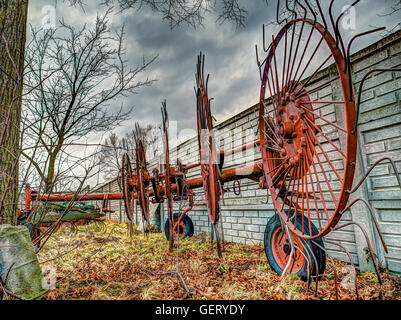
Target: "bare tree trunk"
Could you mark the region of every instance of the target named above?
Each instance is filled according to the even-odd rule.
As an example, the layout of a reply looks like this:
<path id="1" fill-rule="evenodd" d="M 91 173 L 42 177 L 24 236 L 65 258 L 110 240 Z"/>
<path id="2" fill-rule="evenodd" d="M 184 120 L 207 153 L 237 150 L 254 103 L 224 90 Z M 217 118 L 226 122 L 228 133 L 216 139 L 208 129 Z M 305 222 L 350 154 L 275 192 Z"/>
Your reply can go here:
<path id="1" fill-rule="evenodd" d="M 20 143 L 19 144 L 21 113 L 24 58 L 28 4 L 28 0 L 0 0 L 0 223 L 16 223 L 18 180 L 18 166 Z"/>

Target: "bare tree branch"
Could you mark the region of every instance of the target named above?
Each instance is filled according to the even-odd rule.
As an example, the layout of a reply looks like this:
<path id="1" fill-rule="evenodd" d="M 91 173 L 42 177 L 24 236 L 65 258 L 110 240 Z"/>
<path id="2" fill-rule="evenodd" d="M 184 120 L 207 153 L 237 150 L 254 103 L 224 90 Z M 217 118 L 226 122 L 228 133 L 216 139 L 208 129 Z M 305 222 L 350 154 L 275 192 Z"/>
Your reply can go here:
<path id="1" fill-rule="evenodd" d="M 29 63 L 26 69 L 25 78 L 26 88 L 29 92 L 24 100 L 25 121 L 31 122 L 26 137 L 38 137 L 41 145 L 49 157 L 47 166 L 40 175 L 45 175 L 45 189 L 47 193 L 53 189 L 57 173 L 55 170 L 64 146 L 91 133 L 109 131 L 113 129 L 131 116 L 132 107 L 127 110 L 122 106 L 116 109 L 112 103 L 119 98 L 138 93 L 141 88 L 152 85 L 156 81 L 143 76 L 149 66 L 157 57 L 148 60 L 143 59 L 143 64 L 131 69 L 126 58 L 126 50 L 124 44 L 124 26 L 119 30 L 113 33 L 108 26 L 108 17 L 110 9 L 102 16 L 98 16 L 93 28 L 85 26 L 78 28 L 61 21 L 61 27 L 55 30 L 40 31 L 32 29 L 33 39 L 27 49 L 26 59 Z M 23 155 L 28 159 L 32 158 L 26 151 Z M 38 163 L 33 166 L 38 167 Z"/>

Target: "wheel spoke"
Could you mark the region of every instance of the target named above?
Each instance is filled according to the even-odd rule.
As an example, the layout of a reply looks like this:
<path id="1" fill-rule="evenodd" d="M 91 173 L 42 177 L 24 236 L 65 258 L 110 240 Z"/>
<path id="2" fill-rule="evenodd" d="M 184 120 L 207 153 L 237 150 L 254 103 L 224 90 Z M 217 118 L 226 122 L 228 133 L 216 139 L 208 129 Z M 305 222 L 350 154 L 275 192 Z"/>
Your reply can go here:
<path id="1" fill-rule="evenodd" d="M 315 152 L 316 158 L 322 171 L 322 173 L 325 179 L 326 184 L 328 187 L 334 201 L 335 204 L 337 202 L 332 189 L 330 184 L 323 167 L 317 152 L 316 153 L 316 149 Z M 307 132 L 307 136 L 311 139 L 309 136 L 309 132 Z"/>
<path id="2" fill-rule="evenodd" d="M 322 117 L 309 109 L 301 105 L 300 107 L 304 110 L 307 111 L 315 116 L 329 124 L 345 133 L 348 133 L 346 132 L 348 131 L 343 128 L 328 120 L 323 117 Z"/>
<path id="3" fill-rule="evenodd" d="M 311 133 L 312 133 L 320 147 L 321 147 L 317 137 L 316 136 L 313 132 L 313 130 L 312 125 L 314 128 L 314 129 L 318 130 L 321 135 L 345 158 L 346 158 L 346 156 L 344 152 L 329 138 L 325 135 L 321 129 L 314 124 L 306 117 L 305 119 L 308 120 L 305 122 L 307 125 L 312 130 L 308 132 Z M 323 149 L 322 150 L 324 153 Z"/>

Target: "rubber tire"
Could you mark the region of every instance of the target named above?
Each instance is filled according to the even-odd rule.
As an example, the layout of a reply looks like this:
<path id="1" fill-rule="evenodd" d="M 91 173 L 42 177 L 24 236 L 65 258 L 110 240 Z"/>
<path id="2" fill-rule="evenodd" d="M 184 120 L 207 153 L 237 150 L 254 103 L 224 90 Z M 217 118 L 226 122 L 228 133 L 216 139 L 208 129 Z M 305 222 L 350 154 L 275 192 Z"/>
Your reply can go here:
<path id="1" fill-rule="evenodd" d="M 184 222 L 185 226 L 185 231 L 186 231 L 182 239 L 186 238 L 187 237 L 192 237 L 194 233 L 194 226 L 192 221 L 188 215 L 184 215 L 182 221 Z M 168 241 L 170 237 L 169 230 L 169 219 L 167 218 L 165 222 L 165 234 Z M 178 219 L 180 215 L 179 213 L 174 213 L 174 218 L 176 218 Z"/>
<path id="2" fill-rule="evenodd" d="M 279 215 L 277 214 L 272 216 L 267 223 L 264 236 L 264 243 L 265 253 L 270 266 L 277 274 L 281 275 L 283 271 L 280 267 L 276 262 L 273 255 L 272 249 L 270 244 L 273 233 L 277 228 L 281 228 L 282 226 Z M 319 269 L 319 276 L 323 275 L 326 265 L 326 255 L 325 251 L 320 248 L 309 240 L 304 239 L 312 250 L 316 258 Z M 296 273 L 301 280 L 307 281 L 307 277 L 308 273 L 307 270 L 308 264 L 306 259 L 301 269 Z M 316 264 L 313 258 L 311 256 L 312 264 L 311 276 L 316 276 Z M 298 212 L 297 223 L 297 228 L 302 229 L 302 215 Z M 312 240 L 314 241 L 324 248 L 324 244 L 322 238 L 317 238 Z M 312 231 L 313 235 L 318 234 L 318 230 L 313 223 L 311 223 Z M 305 220 L 307 225 L 309 223 L 307 217 L 304 217 L 304 222 Z M 305 233 L 309 235 L 308 231 L 305 230 Z"/>

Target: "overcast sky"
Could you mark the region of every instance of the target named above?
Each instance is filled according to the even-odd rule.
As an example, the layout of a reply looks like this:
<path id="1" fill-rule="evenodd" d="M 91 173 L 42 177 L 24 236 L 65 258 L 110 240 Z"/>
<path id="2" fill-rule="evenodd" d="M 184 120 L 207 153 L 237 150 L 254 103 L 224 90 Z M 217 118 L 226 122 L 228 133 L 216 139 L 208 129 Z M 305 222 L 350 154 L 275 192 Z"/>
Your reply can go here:
<path id="1" fill-rule="evenodd" d="M 187 128 L 196 129 L 196 113 L 194 87 L 197 54 L 201 51 L 206 54 L 206 72 L 210 73 L 209 94 L 213 97 L 212 110 L 218 122 L 220 122 L 258 102 L 259 86 L 259 76 L 255 58 L 255 44 L 262 45 L 262 24 L 271 22 L 275 15 L 276 1 L 272 0 L 267 7 L 265 0 L 243 1 L 248 12 L 245 28 L 239 28 L 228 22 L 222 25 L 215 22 L 217 16 L 209 15 L 206 20 L 204 28 L 200 27 L 196 30 L 185 25 L 171 31 L 167 22 L 163 22 L 159 15 L 146 9 L 128 11 L 123 14 L 113 14 L 111 18 L 113 29 L 126 22 L 127 56 L 133 67 L 141 62 L 143 56 L 150 58 L 158 54 L 157 60 L 149 67 L 148 76 L 159 80 L 149 88 L 143 88 L 139 94 L 127 97 L 122 101 L 127 107 L 134 106 L 134 111 L 130 120 L 122 126 L 115 129 L 116 133 L 122 134 L 131 130 L 136 120 L 143 124 L 161 121 L 160 111 L 161 101 L 166 99 L 170 120 L 178 120 L 179 130 Z M 71 8 L 61 1 L 31 0 L 29 8 L 29 22 L 39 28 L 43 17 L 42 8 L 47 5 L 55 5 L 57 20 L 64 19 L 77 25 L 84 23 L 92 24 L 98 12 L 103 14 L 104 8 L 98 6 L 99 0 L 87 0 L 88 5 L 84 12 L 79 8 Z M 368 30 L 370 25 L 385 26 L 390 29 L 401 20 L 400 12 L 390 16 L 378 16 L 390 11 L 390 6 L 396 0 L 362 0 L 356 9 L 356 30 L 345 34 L 347 39 L 359 32 Z M 379 35 L 375 34 L 357 41 L 353 51 L 358 50 L 377 40 Z M 335 3 L 335 12 L 339 12 L 343 6 L 354 2 L 338 0 Z M 267 29 L 267 38 L 277 31 L 272 26 Z M 329 1 L 323 0 L 322 5 L 325 11 Z M 92 142 L 99 139 L 99 135 L 88 138 Z M 121 106 L 118 101 L 116 108 Z"/>
<path id="2" fill-rule="evenodd" d="M 162 100 L 166 98 L 170 119 L 180 121 L 180 128 L 195 128 L 195 118 L 194 77 L 197 54 L 201 51 L 206 54 L 206 71 L 210 73 L 210 95 L 214 97 L 213 112 L 219 122 L 250 106 L 258 101 L 259 83 L 258 71 L 255 60 L 255 44 L 262 45 L 262 24 L 270 22 L 274 18 L 276 1 L 270 1 L 267 7 L 264 0 L 254 0 L 252 1 L 242 1 L 248 11 L 248 15 L 245 28 L 237 29 L 234 24 L 226 23 L 222 25 L 215 23 L 216 16 L 209 15 L 204 28 L 195 29 L 184 25 L 171 31 L 167 22 L 163 22 L 160 16 L 144 8 L 139 12 L 134 10 L 118 15 L 112 15 L 113 27 L 118 27 L 122 22 L 126 22 L 128 57 L 133 66 L 141 62 L 142 56 L 149 58 L 159 54 L 158 59 L 149 67 L 149 77 L 159 79 L 152 87 L 142 89 L 140 94 L 130 96 L 122 101 L 128 106 L 134 105 L 135 110 L 130 121 L 115 131 L 120 133 L 129 131 L 135 121 L 146 123 L 160 120 L 160 105 Z M 84 12 L 78 8 L 71 8 L 59 1 L 31 0 L 29 10 L 29 22 L 39 27 L 43 18 L 42 10 L 45 5 L 55 5 L 57 20 L 63 18 L 78 25 L 85 23 L 93 23 L 96 14 L 104 12 L 104 8 L 97 6 L 98 0 L 87 0 L 88 5 Z M 362 0 L 357 8 L 356 15 L 357 28 L 353 33 L 368 29 L 370 25 L 391 27 L 401 20 L 399 13 L 389 17 L 379 17 L 378 14 L 388 12 L 392 0 Z M 356 42 L 356 49 L 363 47 L 377 39 L 377 34 Z M 337 0 L 335 9 L 340 10 L 343 6 L 352 2 Z M 272 27 L 267 31 L 267 36 L 271 38 Z M 324 6 L 330 1 L 322 1 Z"/>

